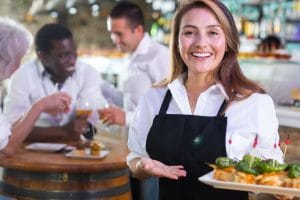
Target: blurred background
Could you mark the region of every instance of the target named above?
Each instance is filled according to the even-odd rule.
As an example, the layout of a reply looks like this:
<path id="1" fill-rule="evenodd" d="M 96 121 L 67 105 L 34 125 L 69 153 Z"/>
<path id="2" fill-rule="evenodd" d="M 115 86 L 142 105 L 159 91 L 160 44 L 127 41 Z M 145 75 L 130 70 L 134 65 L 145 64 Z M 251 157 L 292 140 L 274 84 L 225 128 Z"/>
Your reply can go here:
<path id="1" fill-rule="evenodd" d="M 263 85 L 275 101 L 277 113 L 281 127 L 292 128 L 296 129 L 286 129 L 281 131 L 285 135 L 292 132 L 299 133 L 300 123 L 300 76 L 300 0 L 221 0 L 233 13 L 240 35 L 241 43 L 239 57 L 240 65 L 247 76 Z M 111 9 L 119 0 L 0 0 L 0 15 L 13 18 L 21 22 L 35 34 L 42 25 L 49 22 L 57 22 L 65 24 L 72 30 L 78 46 L 79 58 L 89 63 L 97 69 L 102 77 L 122 91 L 122 76 L 127 72 L 122 69 L 127 60 L 127 56 L 117 51 L 113 45 L 106 27 L 106 19 Z M 172 20 L 175 10 L 181 3 L 190 0 L 130 0 L 137 3 L 143 9 L 146 21 L 147 32 L 158 41 L 168 46 L 169 44 Z M 267 51 L 262 48 L 262 42 L 270 35 L 278 37 L 282 46 L 276 51 Z M 33 50 L 23 61 L 35 55 Z"/>
<path id="2" fill-rule="evenodd" d="M 80 49 L 82 53 L 96 53 L 92 50 L 101 49 L 108 49 L 113 48 L 106 30 L 106 18 L 110 10 L 119 0 L 2 0 L 0 4 L 0 15 L 14 18 L 24 23 L 34 32 L 43 24 L 49 22 L 59 22 L 67 25 L 73 30 L 80 45 Z M 263 38 L 270 34 L 276 34 L 282 38 L 283 42 L 287 44 L 289 49 L 297 48 L 297 44 L 300 40 L 300 0 L 221 0 L 231 11 L 234 15 L 237 24 L 242 37 L 257 39 Z M 147 28 L 151 35 L 163 43 L 168 44 L 171 22 L 175 10 L 180 3 L 189 0 L 131 0 L 141 6 L 144 11 L 147 24 Z"/>

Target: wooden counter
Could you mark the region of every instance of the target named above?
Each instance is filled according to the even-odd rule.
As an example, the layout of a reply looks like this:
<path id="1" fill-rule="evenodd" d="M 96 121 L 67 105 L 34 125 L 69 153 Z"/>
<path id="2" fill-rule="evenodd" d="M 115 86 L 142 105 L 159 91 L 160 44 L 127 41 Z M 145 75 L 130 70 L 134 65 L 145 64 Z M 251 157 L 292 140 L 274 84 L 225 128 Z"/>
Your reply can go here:
<path id="1" fill-rule="evenodd" d="M 69 158 L 65 157 L 65 152 L 40 152 L 27 150 L 23 148 L 12 157 L 0 160 L 0 164 L 3 168 L 3 175 L 1 183 L 1 192 L 6 195 L 19 199 L 92 199 L 115 200 L 130 200 L 131 196 L 129 180 L 129 172 L 125 160 L 128 153 L 126 145 L 121 143 L 117 144 L 105 142 L 106 145 L 110 152 L 105 158 L 93 160 Z"/>

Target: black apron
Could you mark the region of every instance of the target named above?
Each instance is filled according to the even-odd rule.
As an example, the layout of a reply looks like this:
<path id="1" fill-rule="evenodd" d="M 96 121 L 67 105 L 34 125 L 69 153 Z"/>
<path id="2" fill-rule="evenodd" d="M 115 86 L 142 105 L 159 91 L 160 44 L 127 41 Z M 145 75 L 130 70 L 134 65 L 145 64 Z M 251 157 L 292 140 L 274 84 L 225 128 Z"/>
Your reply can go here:
<path id="1" fill-rule="evenodd" d="M 248 200 L 248 193 L 246 192 L 216 189 L 199 181 L 198 178 L 212 170 L 206 163 L 214 163 L 216 158 L 220 156 L 226 156 L 225 141 L 227 118 L 222 115 L 226 103 L 225 99 L 216 117 L 211 117 L 191 115 L 173 114 L 166 114 L 170 102 L 172 97 L 171 93 L 168 89 L 160 109 L 159 114 L 155 116 L 146 141 L 146 149 L 151 158 L 162 162 L 167 165 L 183 165 L 187 172 L 187 176 L 178 180 L 173 180 L 166 178 L 159 178 L 160 200 L 197 200 L 204 199 L 205 196 L 213 200 L 221 199 L 240 200 Z"/>

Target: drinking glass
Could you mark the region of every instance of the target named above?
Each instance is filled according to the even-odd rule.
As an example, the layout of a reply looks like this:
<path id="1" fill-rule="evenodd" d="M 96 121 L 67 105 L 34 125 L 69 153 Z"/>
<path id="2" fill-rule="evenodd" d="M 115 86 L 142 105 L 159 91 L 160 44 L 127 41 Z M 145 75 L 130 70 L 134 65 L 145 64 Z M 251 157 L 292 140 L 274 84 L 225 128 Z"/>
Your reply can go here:
<path id="1" fill-rule="evenodd" d="M 97 109 L 98 110 L 107 106 L 107 102 L 102 99 L 103 98 L 98 97 L 94 97 L 92 98 L 79 98 L 76 103 L 76 117 L 78 117 L 88 119 L 89 117 L 89 121 L 92 128 L 93 134 L 94 136 L 96 133 L 94 124 L 95 125 L 99 120 L 97 113 Z M 90 129 L 88 128 L 84 131 L 90 131 Z"/>
<path id="2" fill-rule="evenodd" d="M 91 102 L 91 100 L 87 99 L 78 99 L 76 103 L 76 117 L 83 118 L 87 118 L 92 114 L 93 110 L 93 106 Z"/>
<path id="3" fill-rule="evenodd" d="M 77 100 L 76 103 L 75 110 L 77 119 L 78 118 L 83 118 L 87 120 L 90 116 L 92 113 L 94 109 L 93 100 L 92 100 L 88 98 L 81 98 Z M 90 131 L 90 127 L 89 129 L 88 127 L 84 129 L 84 132 L 86 132 Z"/>

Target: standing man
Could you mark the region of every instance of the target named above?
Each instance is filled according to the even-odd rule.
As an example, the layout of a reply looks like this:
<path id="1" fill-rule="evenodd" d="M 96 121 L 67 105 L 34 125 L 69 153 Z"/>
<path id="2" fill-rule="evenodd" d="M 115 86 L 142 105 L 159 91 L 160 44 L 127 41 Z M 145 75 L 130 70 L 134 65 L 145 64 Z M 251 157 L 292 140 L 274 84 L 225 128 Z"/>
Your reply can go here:
<path id="1" fill-rule="evenodd" d="M 144 94 L 145 90 L 152 86 L 153 84 L 161 81 L 168 76 L 169 70 L 169 49 L 165 46 L 153 40 L 145 30 L 145 26 L 143 13 L 140 7 L 135 4 L 130 2 L 122 1 L 112 9 L 107 20 L 108 32 L 109 30 L 113 42 L 119 50 L 130 54 L 129 61 L 127 68 L 127 76 L 124 85 L 124 111 L 115 107 L 111 107 L 101 111 L 102 115 L 106 118 L 110 124 L 130 125 L 135 109 L 141 96 Z"/>
<path id="2" fill-rule="evenodd" d="M 110 107 L 99 112 L 102 119 L 106 119 L 108 123 L 114 124 L 125 125 L 129 126 L 140 98 L 144 95 L 145 91 L 153 85 L 153 84 L 161 81 L 167 77 L 169 72 L 169 51 L 167 47 L 151 39 L 148 33 L 145 32 L 145 25 L 143 13 L 140 7 L 135 4 L 130 2 L 122 1 L 115 6 L 111 11 L 107 20 L 108 30 L 110 33 L 113 42 L 119 50 L 130 54 L 129 61 L 127 68 L 127 77 L 124 83 L 124 110 L 117 107 Z M 154 178 L 147 179 L 146 181 L 138 182 L 137 179 L 131 178 L 133 199 L 144 200 L 158 200 L 158 180 Z"/>
<path id="3" fill-rule="evenodd" d="M 38 58 L 28 62 L 15 73 L 11 81 L 11 86 L 8 91 L 8 98 L 4 106 L 5 112 L 11 122 L 13 122 L 29 109 L 35 102 L 44 97 L 60 91 L 68 93 L 73 100 L 69 112 L 54 116 L 43 112 L 35 124 L 35 126 L 25 141 L 32 142 L 54 141 L 58 142 L 62 140 L 78 140 L 81 134 L 86 133 L 88 128 L 87 116 L 79 117 L 75 117 L 75 106 L 77 102 L 88 99 L 89 103 L 97 101 L 101 104 L 101 101 L 105 101 L 99 88 L 100 82 L 100 74 L 92 67 L 77 60 L 77 49 L 71 32 L 68 28 L 61 24 L 52 23 L 45 25 L 38 30 L 35 39 L 35 43 L 36 53 Z"/>

